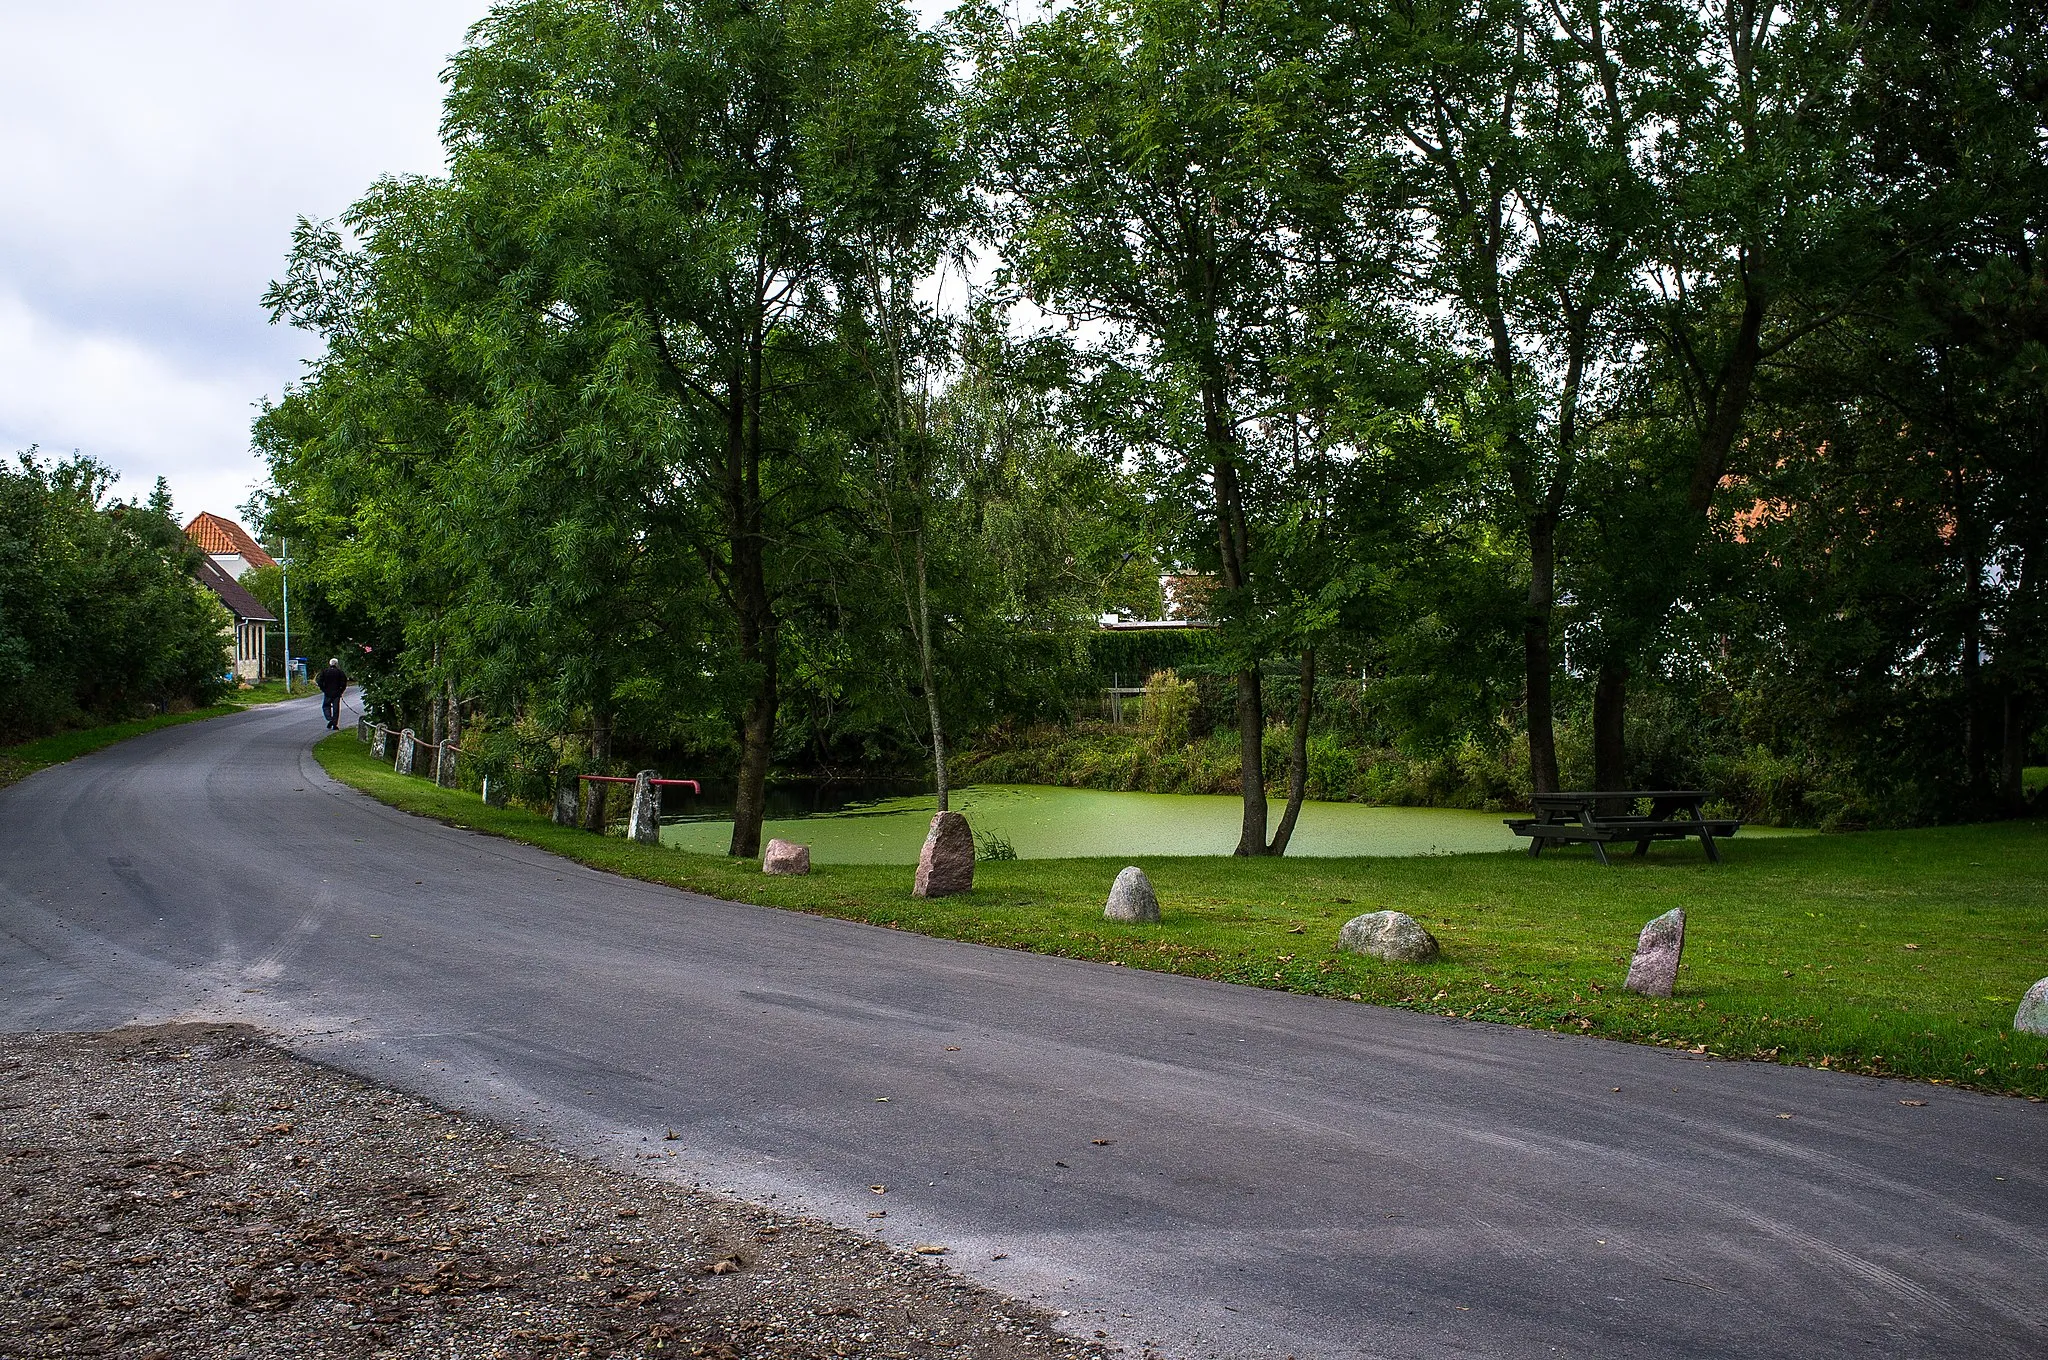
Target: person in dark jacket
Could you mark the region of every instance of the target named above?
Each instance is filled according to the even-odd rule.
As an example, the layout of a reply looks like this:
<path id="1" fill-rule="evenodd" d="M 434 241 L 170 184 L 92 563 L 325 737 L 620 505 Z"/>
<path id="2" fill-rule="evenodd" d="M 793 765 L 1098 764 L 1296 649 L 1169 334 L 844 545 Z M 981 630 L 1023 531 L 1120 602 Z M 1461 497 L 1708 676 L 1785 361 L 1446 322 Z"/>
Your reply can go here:
<path id="1" fill-rule="evenodd" d="M 337 729 L 342 697 L 349 683 L 347 675 L 340 669 L 338 658 L 331 658 L 326 667 L 317 675 L 315 682 L 323 694 L 322 711 L 329 729 Z"/>

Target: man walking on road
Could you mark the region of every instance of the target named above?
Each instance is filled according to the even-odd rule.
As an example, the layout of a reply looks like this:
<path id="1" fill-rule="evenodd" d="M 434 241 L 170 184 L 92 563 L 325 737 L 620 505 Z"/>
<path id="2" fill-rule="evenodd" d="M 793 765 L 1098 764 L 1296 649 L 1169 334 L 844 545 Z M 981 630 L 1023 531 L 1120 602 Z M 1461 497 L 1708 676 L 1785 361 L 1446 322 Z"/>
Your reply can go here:
<path id="1" fill-rule="evenodd" d="M 338 729 L 341 699 L 349 683 L 347 675 L 340 669 L 338 658 L 330 658 L 328 664 L 316 678 L 316 683 L 323 694 L 322 711 L 330 730 Z"/>

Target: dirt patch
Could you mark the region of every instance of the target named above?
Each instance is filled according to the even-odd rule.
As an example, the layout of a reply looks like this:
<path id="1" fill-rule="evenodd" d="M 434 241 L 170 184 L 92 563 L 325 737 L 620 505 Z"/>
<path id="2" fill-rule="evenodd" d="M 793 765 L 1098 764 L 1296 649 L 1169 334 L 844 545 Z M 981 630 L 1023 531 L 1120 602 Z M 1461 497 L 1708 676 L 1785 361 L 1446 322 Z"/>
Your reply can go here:
<path id="1" fill-rule="evenodd" d="M 938 1259 L 903 1255 L 841 1229 L 598 1166 L 283 1053 L 243 1026 L 177 1025 L 86 1035 L 0 1036 L 0 1305 L 0 1356 L 473 1357 L 696 1356 L 771 1360 L 847 1356 L 1075 1357 L 1093 1349 L 1052 1331 L 1044 1314 L 953 1276 Z"/>

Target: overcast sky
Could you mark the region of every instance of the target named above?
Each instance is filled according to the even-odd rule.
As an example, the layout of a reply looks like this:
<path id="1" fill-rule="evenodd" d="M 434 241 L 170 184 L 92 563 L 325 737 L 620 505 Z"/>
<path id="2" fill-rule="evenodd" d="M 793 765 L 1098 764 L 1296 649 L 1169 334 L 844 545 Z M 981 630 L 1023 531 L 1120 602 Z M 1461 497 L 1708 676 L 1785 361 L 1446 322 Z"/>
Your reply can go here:
<path id="1" fill-rule="evenodd" d="M 199 0 L 99 3 L 94 0 L 0 0 L 0 49 L 7 57 L 7 97 L 0 101 L 0 455 L 38 444 L 45 454 L 88 453 L 121 472 L 120 496 L 145 496 L 157 475 L 168 477 L 181 519 L 205 509 L 230 516 L 264 475 L 248 441 L 256 403 L 279 394 L 314 348 L 306 336 L 269 325 L 258 298 L 282 265 L 296 217 L 334 217 L 383 173 L 438 172 L 439 74 L 488 0 Z"/>

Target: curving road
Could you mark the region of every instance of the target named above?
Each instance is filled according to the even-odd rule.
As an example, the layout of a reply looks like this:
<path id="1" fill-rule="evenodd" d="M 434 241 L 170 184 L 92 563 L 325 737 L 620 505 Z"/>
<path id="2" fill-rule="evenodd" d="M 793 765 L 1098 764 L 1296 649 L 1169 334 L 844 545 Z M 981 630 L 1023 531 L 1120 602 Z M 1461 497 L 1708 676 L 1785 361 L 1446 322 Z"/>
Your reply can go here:
<path id="1" fill-rule="evenodd" d="M 995 950 L 728 903 L 601 875 L 526 848 L 404 816 L 328 781 L 311 758 L 316 710 L 301 702 L 154 733 L 0 790 L 0 1028 L 89 1028 L 182 1016 L 246 1018 L 311 1057 L 650 1171 L 819 1214 L 899 1243 L 948 1242 L 959 1270 L 1060 1310 L 1080 1333 L 1184 1356 L 2040 1356 L 2048 1353 L 2048 1106 L 1821 1072 L 1690 1060 L 1665 1051 L 1441 1019 Z"/>

